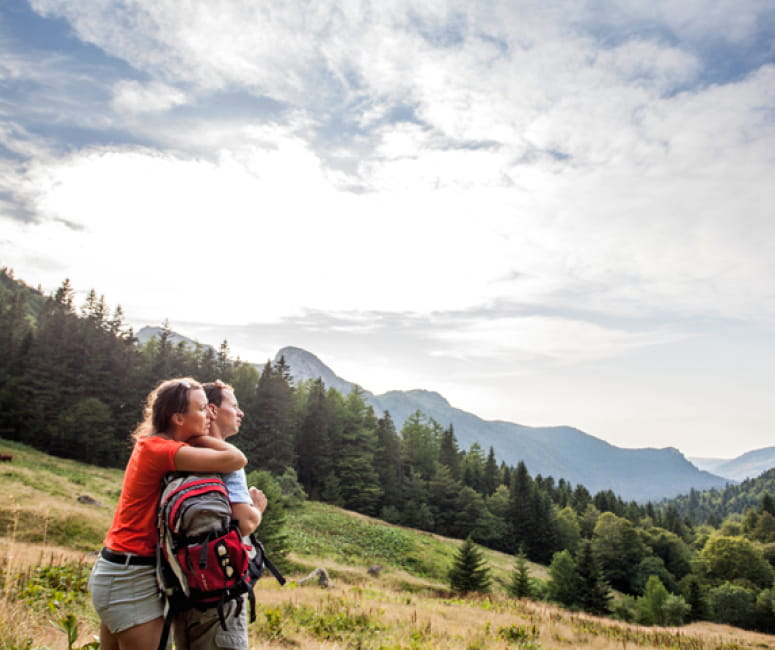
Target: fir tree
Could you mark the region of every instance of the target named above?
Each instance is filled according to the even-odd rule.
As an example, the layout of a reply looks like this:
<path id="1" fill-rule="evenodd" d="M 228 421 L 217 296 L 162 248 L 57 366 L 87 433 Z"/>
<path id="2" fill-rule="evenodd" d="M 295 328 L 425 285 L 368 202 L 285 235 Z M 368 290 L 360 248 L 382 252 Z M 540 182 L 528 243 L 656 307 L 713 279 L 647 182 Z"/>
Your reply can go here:
<path id="1" fill-rule="evenodd" d="M 508 588 L 508 592 L 512 597 L 519 598 L 530 598 L 532 595 L 532 588 L 527 560 L 522 547 L 515 556 L 514 568 L 511 575 L 511 580 Z"/>
<path id="2" fill-rule="evenodd" d="M 608 585 L 605 581 L 599 564 L 592 550 L 590 540 L 582 540 L 576 558 L 576 568 L 578 576 L 577 603 L 584 611 L 601 615 L 608 613 L 611 595 Z"/>
<path id="3" fill-rule="evenodd" d="M 255 439 L 244 445 L 243 450 L 247 455 L 250 466 L 269 470 L 276 475 L 280 475 L 288 467 L 295 467 L 295 449 L 296 433 L 294 429 L 293 390 L 281 365 L 276 369 L 271 362 L 267 362 L 261 375 L 257 387 L 253 413 L 249 414 L 255 422 Z"/>
<path id="4" fill-rule="evenodd" d="M 379 509 L 382 493 L 377 472 L 375 468 L 375 454 L 377 446 L 376 425 L 373 409 L 365 404 L 358 389 L 354 389 L 345 400 L 345 419 L 341 435 L 342 444 L 338 450 L 335 469 L 341 483 L 341 492 L 345 507 L 370 515 L 376 515 Z"/>
<path id="5" fill-rule="evenodd" d="M 500 483 L 500 479 L 501 479 L 493 447 L 489 447 L 489 453 L 485 464 L 484 473 L 484 484 L 485 496 L 489 496 L 493 494 Z"/>
<path id="6" fill-rule="evenodd" d="M 383 507 L 392 507 L 397 509 L 400 505 L 402 476 L 401 442 L 389 412 L 385 411 L 382 417 L 377 421 L 377 457 L 380 461 L 376 467 L 383 495 L 382 500 Z"/>
<path id="7" fill-rule="evenodd" d="M 472 592 L 488 593 L 490 585 L 490 572 L 482 552 L 476 546 L 469 535 L 461 546 L 454 560 L 453 565 L 448 574 L 451 588 L 456 591 L 465 594 Z"/>
<path id="8" fill-rule="evenodd" d="M 330 437 L 331 416 L 328 408 L 325 385 L 319 378 L 306 385 L 306 397 L 305 404 L 300 415 L 300 424 L 298 433 L 297 454 L 297 473 L 300 481 L 312 499 L 320 499 L 322 494 L 324 479 L 331 472 L 330 455 Z"/>
<path id="9" fill-rule="evenodd" d="M 439 463 L 448 468 L 455 479 L 461 479 L 460 458 L 460 452 L 452 423 L 448 428 L 443 432 L 439 447 Z"/>

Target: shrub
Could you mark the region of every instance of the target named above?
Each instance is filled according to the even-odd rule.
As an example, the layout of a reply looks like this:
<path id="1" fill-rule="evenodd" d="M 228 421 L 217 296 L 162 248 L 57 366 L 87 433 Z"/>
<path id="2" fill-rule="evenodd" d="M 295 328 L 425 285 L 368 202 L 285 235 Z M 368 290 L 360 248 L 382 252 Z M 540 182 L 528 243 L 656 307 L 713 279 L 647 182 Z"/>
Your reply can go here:
<path id="1" fill-rule="evenodd" d="M 691 609 L 689 605 L 682 596 L 669 593 L 663 605 L 663 619 L 665 625 L 676 626 L 683 625 Z"/>
<path id="2" fill-rule="evenodd" d="M 725 583 L 710 590 L 708 597 L 711 616 L 714 621 L 750 629 L 755 623 L 755 604 L 756 596 L 752 591 L 743 587 L 729 583 Z"/>
<path id="3" fill-rule="evenodd" d="M 574 605 L 577 599 L 578 583 L 578 575 L 575 562 L 571 555 L 567 550 L 563 550 L 554 554 L 549 569 L 550 579 L 548 583 L 548 597 L 552 600 L 567 606 Z"/>

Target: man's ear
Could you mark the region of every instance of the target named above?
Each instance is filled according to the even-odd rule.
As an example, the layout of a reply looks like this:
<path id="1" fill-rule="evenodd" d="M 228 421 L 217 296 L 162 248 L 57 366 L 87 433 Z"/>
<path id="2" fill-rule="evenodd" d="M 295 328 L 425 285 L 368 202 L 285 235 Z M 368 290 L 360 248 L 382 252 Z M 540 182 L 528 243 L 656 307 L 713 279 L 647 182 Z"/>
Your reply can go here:
<path id="1" fill-rule="evenodd" d="M 209 403 L 208 406 L 208 410 L 209 408 L 212 417 L 215 418 L 217 414 L 217 407 L 214 403 Z"/>

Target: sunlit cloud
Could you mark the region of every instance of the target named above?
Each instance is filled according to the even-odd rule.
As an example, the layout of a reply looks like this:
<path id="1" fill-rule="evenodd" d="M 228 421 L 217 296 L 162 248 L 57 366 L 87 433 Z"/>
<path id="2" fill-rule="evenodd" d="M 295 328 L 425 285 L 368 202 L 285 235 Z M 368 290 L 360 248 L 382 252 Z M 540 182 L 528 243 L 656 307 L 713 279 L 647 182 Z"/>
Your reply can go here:
<path id="1" fill-rule="evenodd" d="M 437 332 L 434 338 L 450 347 L 442 347 L 433 351 L 434 356 L 454 354 L 454 350 L 463 350 L 464 358 L 484 358 L 503 355 L 516 355 L 524 360 L 545 357 L 561 364 L 573 364 L 584 361 L 621 357 L 633 350 L 679 340 L 683 336 L 677 332 L 657 331 L 638 332 L 616 329 L 578 320 L 567 318 L 540 316 L 525 316 L 480 320 L 462 324 L 453 330 Z"/>
<path id="2" fill-rule="evenodd" d="M 138 317 L 191 324 L 202 331 L 240 327 L 277 343 L 286 325 L 315 351 L 330 345 L 331 357 L 349 370 L 345 341 L 362 340 L 361 356 L 384 355 L 364 376 L 380 391 L 402 377 L 388 368 L 397 348 L 414 376 L 459 396 L 467 393 L 450 378 L 493 372 L 505 382 L 535 372 L 526 360 L 575 368 L 637 356 L 705 335 L 693 322 L 737 320 L 769 332 L 775 325 L 775 228 L 768 199 L 775 159 L 775 68 L 771 48 L 775 22 L 768 2 L 649 3 L 439 2 L 275 4 L 250 0 L 215 0 L 183 4 L 170 0 L 31 0 L 33 15 L 60 36 L 31 50 L 0 25 L 0 217 L 2 262 L 51 289 L 68 276 L 78 288 L 94 287 Z M 244 349 L 266 350 L 241 338 Z"/>
<path id="3" fill-rule="evenodd" d="M 185 103 L 187 99 L 186 95 L 178 89 L 157 82 L 144 85 L 135 81 L 120 81 L 114 87 L 114 94 L 112 105 L 116 111 L 130 113 L 160 112 Z"/>

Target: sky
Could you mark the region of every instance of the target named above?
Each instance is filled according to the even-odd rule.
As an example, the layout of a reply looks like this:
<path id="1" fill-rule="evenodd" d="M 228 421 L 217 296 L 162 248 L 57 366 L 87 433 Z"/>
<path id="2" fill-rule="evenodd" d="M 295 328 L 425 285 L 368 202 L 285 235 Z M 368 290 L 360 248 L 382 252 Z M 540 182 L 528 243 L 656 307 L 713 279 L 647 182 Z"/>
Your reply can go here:
<path id="1" fill-rule="evenodd" d="M 341 376 L 375 393 L 422 388 L 439 392 L 454 406 L 484 417 L 534 426 L 571 425 L 620 447 L 675 447 L 688 456 L 728 458 L 775 443 L 775 5 L 769 0 L 555 0 L 270 2 L 255 0 L 4 0 L 0 5 L 0 262 L 28 284 L 52 292 L 68 277 L 82 300 L 92 287 L 136 329 L 167 320 L 174 331 L 216 346 L 225 339 L 240 359 L 261 363 L 287 344 L 308 349 Z"/>

